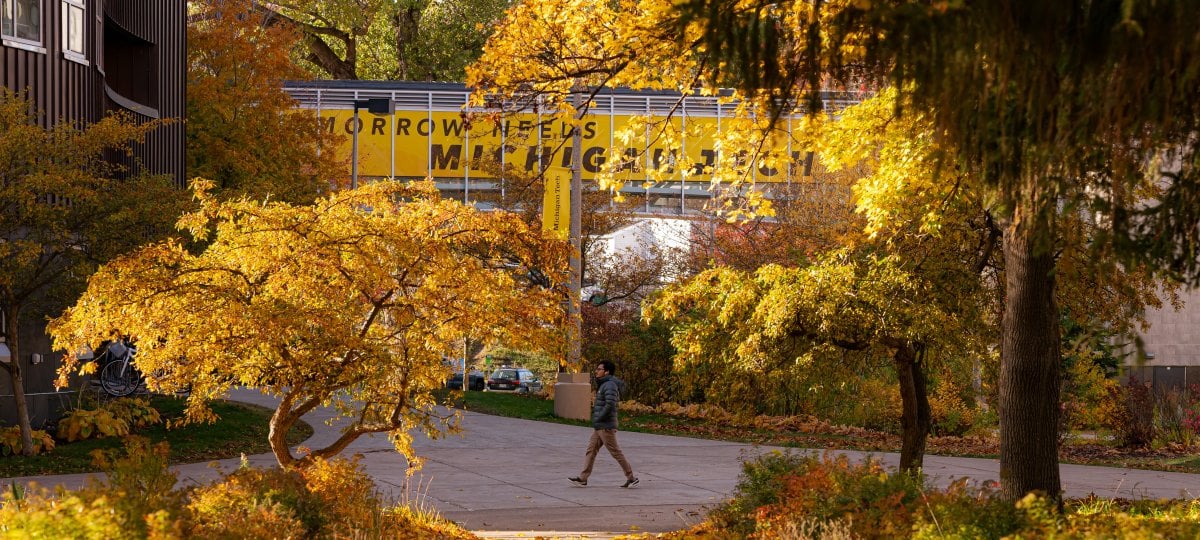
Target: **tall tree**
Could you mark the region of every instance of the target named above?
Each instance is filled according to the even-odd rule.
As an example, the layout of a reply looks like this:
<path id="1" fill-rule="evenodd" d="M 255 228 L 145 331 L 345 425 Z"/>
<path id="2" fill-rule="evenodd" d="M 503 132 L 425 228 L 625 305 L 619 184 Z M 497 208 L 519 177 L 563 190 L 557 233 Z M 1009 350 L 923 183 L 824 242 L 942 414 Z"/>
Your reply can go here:
<path id="1" fill-rule="evenodd" d="M 993 254 L 999 240 L 977 195 L 956 187 L 956 169 L 938 166 L 939 152 L 928 123 L 916 118 L 898 118 L 893 115 L 895 92 L 887 92 L 841 112 L 837 119 L 814 123 L 805 135 L 833 174 L 852 172 L 853 207 L 863 218 L 840 221 L 857 225 L 859 234 L 849 234 L 837 224 L 811 227 L 827 236 L 812 243 L 811 254 L 787 262 L 793 269 L 770 265 L 739 272 L 721 269 L 703 273 L 687 284 L 667 292 L 651 305 L 650 314 L 659 313 L 690 322 L 674 338 L 686 364 L 719 348 L 732 364 L 773 366 L 772 357 L 783 366 L 810 365 L 843 361 L 839 348 L 890 359 L 899 384 L 902 470 L 919 471 L 932 422 L 927 390 L 928 370 L 940 357 L 979 358 L 992 342 Z M 685 345 L 689 339 L 705 342 L 728 340 L 724 347 Z M 835 209 L 847 206 L 835 197 L 824 202 Z M 851 247 L 830 249 L 839 240 Z M 789 231 L 775 231 L 773 240 Z"/>
<path id="2" fill-rule="evenodd" d="M 821 109 L 819 90 L 889 81 L 901 91 L 900 111 L 928 116 L 938 138 L 949 143 L 945 166 L 958 166 L 993 208 L 993 218 L 1003 233 L 1004 299 L 1000 396 L 1002 482 L 1004 495 L 1015 499 L 1034 489 L 1058 497 L 1057 436 L 1060 385 L 1056 239 L 1066 220 L 1090 215 L 1098 228 L 1092 261 L 1116 257 L 1177 277 L 1200 280 L 1200 209 L 1196 178 L 1200 152 L 1194 142 L 1200 120 L 1200 41 L 1186 22 L 1191 8 L 1188 1 L 960 2 L 751 2 L 632 0 L 598 6 L 567 0 L 529 2 L 511 12 L 509 26 L 494 35 L 476 72 L 487 87 L 561 91 L 582 79 L 588 84 L 624 84 L 689 91 L 694 87 L 736 86 L 743 110 L 761 133 L 733 146 L 749 153 L 728 152 L 734 163 L 722 179 L 737 182 L 774 139 L 773 120 L 796 110 L 811 112 Z"/>
<path id="3" fill-rule="evenodd" d="M 350 79 L 441 81 L 461 81 L 466 66 L 478 56 L 496 20 L 511 3 L 507 0 L 296 0 L 288 2 L 258 2 L 259 8 L 269 16 L 268 24 L 282 24 L 300 31 L 304 39 L 297 51 L 300 63 L 322 78 Z"/>
<path id="4" fill-rule="evenodd" d="M 322 130 L 312 111 L 298 110 L 295 102 L 282 88 L 283 80 L 304 78 L 307 74 L 292 63 L 289 55 L 300 36 L 286 26 L 263 27 L 263 14 L 254 8 L 251 0 L 200 0 L 192 3 L 194 23 L 188 25 L 187 132 L 186 145 L 188 176 L 211 179 L 222 196 L 309 202 L 332 189 L 337 181 L 345 179 L 347 170 L 330 134 Z"/>
<path id="5" fill-rule="evenodd" d="M 1107 230 L 1108 242 L 1099 243 L 1099 258 L 1114 255 L 1193 282 L 1200 277 L 1197 174 L 1200 169 L 1200 151 L 1194 143 L 1200 121 L 1200 40 L 1186 20 L 1194 7 L 1187 1 L 1148 2 L 1113 0 L 1058 2 L 1007 1 L 974 3 L 874 2 L 819 3 L 784 6 L 758 1 L 748 8 L 707 0 L 693 0 L 681 6 L 680 27 L 700 28 L 702 48 L 712 54 L 722 80 L 767 97 L 772 110 L 814 94 L 825 75 L 845 81 L 857 78 L 887 79 L 902 90 L 907 110 L 928 114 L 942 137 L 954 145 L 953 161 L 972 173 L 997 204 L 997 220 L 1004 232 L 1005 295 L 1000 379 L 1001 477 L 1004 495 L 1013 499 L 1035 489 L 1057 497 L 1061 489 L 1057 461 L 1057 424 L 1061 375 L 1056 290 L 1059 261 L 1053 240 L 1067 218 L 1078 212 L 1091 212 Z"/>
<path id="6" fill-rule="evenodd" d="M 104 159 L 108 152 L 123 152 L 157 126 L 153 122 L 137 126 L 130 119 L 112 115 L 82 130 L 64 121 L 49 129 L 39 127 L 30 102 L 6 89 L 0 89 L 0 313 L 5 323 L 1 334 L 11 350 L 13 361 L 0 364 L 11 378 L 24 455 L 32 455 L 31 428 L 21 360 L 23 349 L 19 331 L 22 322 L 54 315 L 77 294 L 96 265 L 130 250 L 165 229 L 181 208 L 181 194 L 166 178 L 145 176 L 117 179 L 124 172 Z"/>
<path id="7" fill-rule="evenodd" d="M 558 284 L 566 256 L 559 242 L 548 242 L 512 213 L 484 212 L 440 197 L 431 183 L 381 182 L 335 194 L 304 206 L 243 200 L 222 203 L 205 194 L 206 182 L 196 183 L 202 208 L 179 222 L 208 247 L 194 255 L 176 241 L 156 243 L 106 265 L 90 279 L 87 292 L 50 327 L 58 347 L 72 351 L 105 338 L 114 329 L 139 339 L 138 363 L 153 389 L 191 384 L 186 419 L 197 422 L 212 417 L 206 404 L 236 384 L 259 388 L 281 398 L 270 422 L 269 442 L 280 466 L 305 466 L 318 457 L 331 457 L 364 433 L 386 433 L 401 452 L 412 458 L 410 430 L 421 429 L 435 437 L 443 425 L 454 428 L 453 418 L 439 412 L 433 390 L 441 388 L 450 369 L 442 360 L 459 352 L 458 341 L 464 334 L 481 341 L 543 346 L 557 337 L 560 292 L 532 285 L 523 278 L 536 267 Z M 332 401 L 348 419 L 339 438 L 305 456 L 293 456 L 284 436 L 303 414 Z M 60 376 L 78 367 L 68 356 Z"/>

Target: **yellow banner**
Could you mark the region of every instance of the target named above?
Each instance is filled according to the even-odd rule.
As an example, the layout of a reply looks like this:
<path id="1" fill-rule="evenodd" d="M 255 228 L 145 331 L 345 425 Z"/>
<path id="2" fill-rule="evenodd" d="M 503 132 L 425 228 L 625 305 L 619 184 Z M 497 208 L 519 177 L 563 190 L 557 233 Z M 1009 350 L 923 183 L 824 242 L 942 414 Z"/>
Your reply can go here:
<path id="1" fill-rule="evenodd" d="M 546 177 L 545 190 L 543 201 L 543 234 L 565 240 L 569 235 L 571 194 L 570 189 L 570 177 L 562 174 L 557 174 Z"/>
<path id="2" fill-rule="evenodd" d="M 350 157 L 353 136 L 357 131 L 359 142 L 359 175 L 378 177 L 431 177 L 435 179 L 498 178 L 503 167 L 514 167 L 527 172 L 556 169 L 569 169 L 573 151 L 568 127 L 559 121 L 541 120 L 537 114 L 517 115 L 506 119 L 503 125 L 480 121 L 469 124 L 463 114 L 456 112 L 396 111 L 395 115 L 375 115 L 360 110 L 357 124 L 351 110 L 321 110 L 320 119 L 325 131 L 346 135 L 342 151 Z M 630 178 L 645 179 L 644 171 L 666 164 L 668 173 L 660 180 L 709 182 L 712 178 L 702 171 L 716 162 L 713 137 L 719 127 L 717 118 L 689 117 L 673 119 L 674 127 L 684 133 L 681 150 L 671 151 L 653 142 L 649 133 L 645 145 L 632 145 L 621 152 L 619 158 L 637 157 L 636 162 L 625 166 Z M 583 127 L 583 178 L 592 181 L 611 158 L 610 149 L 617 145 L 613 135 L 631 121 L 629 115 L 599 115 L 588 117 Z M 775 167 L 762 166 L 755 169 L 752 180 L 760 182 L 784 182 L 788 180 L 788 161 L 781 160 Z M 803 153 L 794 150 L 791 159 L 793 179 L 798 179 Z"/>

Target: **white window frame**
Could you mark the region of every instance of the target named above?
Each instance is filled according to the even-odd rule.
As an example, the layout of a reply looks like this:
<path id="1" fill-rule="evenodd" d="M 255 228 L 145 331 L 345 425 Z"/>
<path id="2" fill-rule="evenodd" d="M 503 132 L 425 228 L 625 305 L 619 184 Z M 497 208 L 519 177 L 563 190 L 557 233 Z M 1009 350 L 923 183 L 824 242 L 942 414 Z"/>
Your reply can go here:
<path id="1" fill-rule="evenodd" d="M 86 7 L 83 0 L 61 0 L 61 16 L 62 52 L 64 58 L 87 65 L 87 34 L 88 20 Z M 73 9 L 78 10 L 80 14 L 78 31 L 80 34 L 75 41 L 79 44 L 79 51 L 71 49 L 70 44 L 72 35 L 70 31 L 69 16 Z"/>
<path id="2" fill-rule="evenodd" d="M 0 22 L 0 40 L 7 46 L 44 53 L 45 49 L 42 44 L 45 33 L 45 7 L 44 0 L 0 0 L 0 21 L 7 20 L 14 27 L 10 34 L 5 30 Z M 37 5 L 38 13 L 38 36 L 35 40 L 17 36 L 15 28 L 17 2 L 29 2 Z"/>

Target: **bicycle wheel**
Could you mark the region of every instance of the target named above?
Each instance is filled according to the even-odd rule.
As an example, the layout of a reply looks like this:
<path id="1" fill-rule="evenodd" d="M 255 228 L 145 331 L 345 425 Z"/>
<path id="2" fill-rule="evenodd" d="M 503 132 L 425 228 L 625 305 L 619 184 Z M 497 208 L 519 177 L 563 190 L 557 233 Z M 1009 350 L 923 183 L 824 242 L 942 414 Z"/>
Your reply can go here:
<path id="1" fill-rule="evenodd" d="M 101 388 L 112 397 L 121 397 L 129 395 L 136 391 L 140 383 L 138 375 L 135 369 L 130 363 L 118 360 L 109 363 L 101 370 L 100 377 Z"/>

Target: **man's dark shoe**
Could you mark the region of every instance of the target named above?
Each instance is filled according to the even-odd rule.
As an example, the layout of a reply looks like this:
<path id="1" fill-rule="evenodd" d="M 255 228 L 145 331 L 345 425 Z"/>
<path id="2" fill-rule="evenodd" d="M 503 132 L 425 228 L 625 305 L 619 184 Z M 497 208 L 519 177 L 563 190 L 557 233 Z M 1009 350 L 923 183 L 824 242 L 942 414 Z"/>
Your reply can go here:
<path id="1" fill-rule="evenodd" d="M 635 477 L 627 480 L 621 487 L 626 488 L 632 487 L 638 485 L 640 481 L 639 479 Z"/>
<path id="2" fill-rule="evenodd" d="M 579 486 L 585 486 L 587 485 L 587 481 L 581 478 L 577 477 L 572 477 L 568 480 L 575 484 Z"/>

